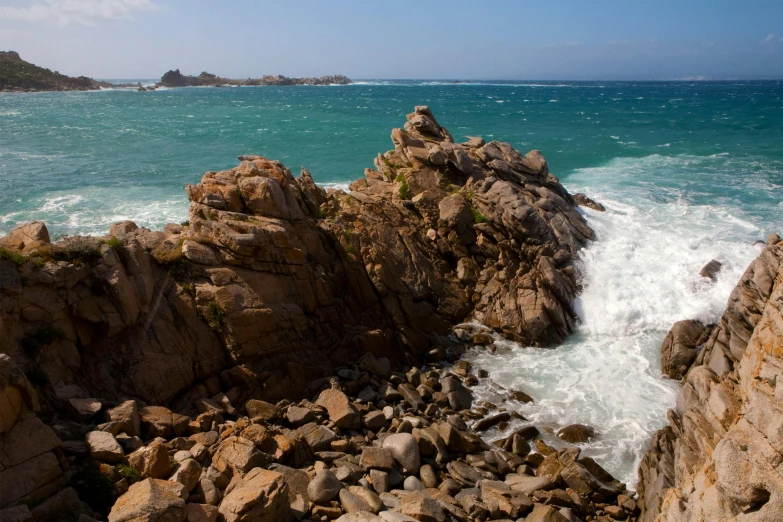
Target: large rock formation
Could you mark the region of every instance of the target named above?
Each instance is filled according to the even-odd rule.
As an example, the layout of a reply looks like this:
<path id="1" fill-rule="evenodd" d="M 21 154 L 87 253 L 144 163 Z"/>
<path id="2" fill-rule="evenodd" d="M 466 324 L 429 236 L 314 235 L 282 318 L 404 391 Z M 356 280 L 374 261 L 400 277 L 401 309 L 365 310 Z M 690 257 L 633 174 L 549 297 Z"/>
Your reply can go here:
<path id="1" fill-rule="evenodd" d="M 74 78 L 37 66 L 22 59 L 17 52 L 10 51 L 0 51 L 0 92 L 55 91 L 68 91 L 75 90 L 79 91 L 96 90 L 109 85 L 104 82 L 99 82 L 90 78 L 82 76 Z"/>
<path id="2" fill-rule="evenodd" d="M 393 363 L 414 362 L 439 344 L 437 335 L 456 323 L 473 318 L 525 344 L 555 345 L 574 329 L 572 303 L 576 290 L 574 255 L 593 234 L 538 151 L 522 156 L 508 144 L 477 139 L 458 145 L 425 107 L 419 107 L 392 136 L 396 149 L 376 158 L 377 168 L 352 185 L 350 194 L 317 188 L 307 170 L 296 180 L 282 164 L 256 156 L 240 156 L 241 165 L 228 171 L 206 173 L 199 184 L 186 188 L 191 204 L 189 225 L 170 225 L 160 233 L 138 228 L 130 222 L 116 224 L 105 238 L 75 237 L 51 244 L 41 224 L 23 226 L 4 240 L 0 264 L 0 351 L 13 356 L 44 393 L 46 405 L 61 404 L 57 391 L 74 385 L 88 391 L 87 396 L 113 400 L 132 396 L 148 403 L 192 409 L 194 399 L 237 387 L 244 397 L 275 399 L 308 394 L 307 384 L 329 373 L 334 363 L 351 360 L 366 352 L 388 357 Z"/>
<path id="3" fill-rule="evenodd" d="M 724 520 L 767 521 L 780 520 L 783 504 L 783 241 L 775 234 L 769 237 L 762 253 L 750 266 L 730 296 L 726 310 L 685 377 L 675 410 L 669 412 L 670 425 L 656 433 L 639 469 L 639 500 L 644 522 Z"/>

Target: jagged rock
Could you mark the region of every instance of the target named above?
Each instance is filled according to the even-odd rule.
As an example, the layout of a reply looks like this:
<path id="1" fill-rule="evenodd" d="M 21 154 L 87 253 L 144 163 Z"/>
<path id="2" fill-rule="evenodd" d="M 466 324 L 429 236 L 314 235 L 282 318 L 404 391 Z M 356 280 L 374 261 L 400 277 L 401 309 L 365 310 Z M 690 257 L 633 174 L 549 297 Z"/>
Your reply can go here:
<path id="1" fill-rule="evenodd" d="M 401 513 L 410 517 L 420 522 L 445 522 L 446 516 L 440 504 L 435 500 L 426 496 L 420 492 L 409 494 L 402 498 L 399 509 Z"/>
<path id="2" fill-rule="evenodd" d="M 19 225 L 12 229 L 6 237 L 0 239 L 0 247 L 15 249 L 24 252 L 30 252 L 43 245 L 50 244 L 50 237 L 46 225 L 41 221 L 33 221 Z"/>
<path id="3" fill-rule="evenodd" d="M 710 335 L 684 379 L 675 410 L 669 413 L 670 425 L 657 432 L 639 467 L 638 504 L 643 522 L 688 522 L 729 519 L 739 516 L 748 521 L 774 520 L 783 510 L 783 482 L 776 471 L 783 446 L 779 428 L 783 413 L 780 379 L 783 313 L 783 241 L 775 234 L 769 236 L 763 252 L 750 265 L 732 293 L 719 323 Z"/>
<path id="4" fill-rule="evenodd" d="M 207 504 L 202 504 L 188 503 L 186 506 L 187 522 L 216 522 L 219 512 L 217 507 Z"/>
<path id="5" fill-rule="evenodd" d="M 21 505 L 4 509 L 0 509 L 0 522 L 35 522 L 29 508 L 27 505 Z"/>
<path id="6" fill-rule="evenodd" d="M 698 352 L 698 348 L 706 342 L 712 329 L 697 321 L 685 320 L 674 324 L 664 340 L 661 349 L 662 372 L 670 378 L 675 379 L 682 379 L 696 358 Z"/>
<path id="7" fill-rule="evenodd" d="M 225 518 L 226 522 L 283 522 L 291 519 L 288 497 L 288 488 L 280 473 L 259 468 L 254 468 L 236 482 L 219 505 L 219 512 Z"/>
<path id="8" fill-rule="evenodd" d="M 366 447 L 362 452 L 359 463 L 365 469 L 377 469 L 386 470 L 391 469 L 394 463 L 394 456 L 390 448 Z"/>
<path id="9" fill-rule="evenodd" d="M 13 427 L 20 413 L 25 410 L 36 412 L 40 408 L 35 390 L 32 387 L 23 372 L 16 366 L 8 355 L 0 352 L 0 434 L 7 432 Z"/>
<path id="10" fill-rule="evenodd" d="M 141 448 L 127 456 L 129 464 L 138 470 L 144 477 L 148 477 L 156 479 L 163 479 L 169 476 L 171 468 L 171 461 L 166 447 L 160 441 L 155 441 L 148 446 Z"/>
<path id="11" fill-rule="evenodd" d="M 247 473 L 252 469 L 269 463 L 271 459 L 268 455 L 258 450 L 253 442 L 245 438 L 232 436 L 227 438 L 220 443 L 213 457 L 212 464 L 219 472 L 242 473 Z"/>
<path id="12" fill-rule="evenodd" d="M 119 431 L 123 432 L 130 436 L 137 436 L 141 435 L 141 423 L 138 411 L 138 406 L 136 400 L 129 400 L 123 402 L 117 406 L 107 411 L 107 416 L 111 421 L 119 423 Z"/>
<path id="13" fill-rule="evenodd" d="M 100 411 L 102 406 L 100 402 L 93 398 L 80 399 L 76 398 L 72 398 L 66 402 L 70 414 L 75 420 L 84 421 L 92 417 Z"/>
<path id="14" fill-rule="evenodd" d="M 294 406 L 290 406 L 286 413 L 286 418 L 291 424 L 295 426 L 299 426 L 310 422 L 314 419 L 314 415 L 311 409 Z"/>
<path id="15" fill-rule="evenodd" d="M 587 207 L 600 212 L 604 212 L 606 209 L 603 205 L 590 198 L 582 193 L 576 193 L 572 195 L 574 200 L 577 205 Z"/>
<path id="16" fill-rule="evenodd" d="M 108 522 L 180 522 L 185 520 L 187 516 L 185 502 L 188 493 L 181 484 L 167 481 L 148 478 L 131 486 L 114 504 L 108 517 Z"/>
<path id="17" fill-rule="evenodd" d="M 188 458 L 181 462 L 174 473 L 169 480 L 183 484 L 189 493 L 198 484 L 201 474 L 202 468 L 195 460 Z"/>

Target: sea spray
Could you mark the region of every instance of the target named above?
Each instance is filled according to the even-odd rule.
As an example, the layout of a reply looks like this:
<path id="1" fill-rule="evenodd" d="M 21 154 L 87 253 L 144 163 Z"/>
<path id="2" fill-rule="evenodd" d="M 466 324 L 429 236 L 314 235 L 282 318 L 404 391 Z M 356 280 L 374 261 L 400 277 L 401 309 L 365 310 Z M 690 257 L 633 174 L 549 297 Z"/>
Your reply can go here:
<path id="1" fill-rule="evenodd" d="M 595 426 L 600 436 L 583 447 L 583 453 L 594 458 L 610 472 L 633 487 L 636 480 L 636 468 L 653 432 L 666 424 L 666 411 L 673 406 L 680 384 L 660 375 L 660 344 L 673 323 L 682 319 L 697 319 L 709 324 L 718 321 L 731 291 L 745 269 L 760 249 L 752 241 L 763 231 L 743 218 L 738 210 L 691 204 L 680 198 L 664 204 L 652 198 L 634 196 L 632 191 L 616 188 L 608 179 L 618 179 L 619 171 L 603 179 L 593 171 L 591 196 L 608 207 L 605 213 L 585 209 L 588 220 L 598 239 L 580 254 L 580 269 L 584 290 L 575 305 L 580 322 L 577 332 L 556 349 L 527 348 L 498 338 L 495 355 L 483 350 L 472 350 L 468 359 L 491 374 L 479 387 L 478 397 L 492 401 L 501 396 L 491 382 L 532 395 L 536 402 L 525 404 L 511 402 L 507 405 L 519 411 L 531 423 L 544 429 L 544 440 L 559 447 L 566 446 L 552 434 L 559 428 L 575 422 Z M 715 283 L 698 275 L 701 267 L 715 257 L 724 264 Z M 624 202 L 612 199 L 621 189 Z M 490 438 L 502 436 L 496 431 L 487 433 Z"/>

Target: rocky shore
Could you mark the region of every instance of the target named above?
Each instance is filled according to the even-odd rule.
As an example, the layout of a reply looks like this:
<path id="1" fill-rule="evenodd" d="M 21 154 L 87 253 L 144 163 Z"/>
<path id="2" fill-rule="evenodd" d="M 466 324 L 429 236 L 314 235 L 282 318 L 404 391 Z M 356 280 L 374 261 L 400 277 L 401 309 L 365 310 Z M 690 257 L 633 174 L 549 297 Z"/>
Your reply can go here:
<path id="1" fill-rule="evenodd" d="M 0 51 L 0 92 L 26 92 L 49 91 L 77 91 L 98 90 L 103 87 L 109 87 L 110 84 L 82 76 L 75 78 L 64 75 L 22 60 L 18 53 L 11 51 Z"/>
<path id="2" fill-rule="evenodd" d="M 602 208 L 598 202 L 566 192 L 537 150 L 523 156 L 508 144 L 476 138 L 457 144 L 426 107 L 417 107 L 402 128 L 391 131 L 394 149 L 382 154 L 348 192 L 320 189 L 305 169 L 297 179 L 279 162 L 247 154 L 233 170 L 206 173 L 199 184 L 188 186 L 190 221 L 153 232 L 129 222 L 115 223 L 106 237 L 65 237 L 53 243 L 43 222 L 27 223 L 0 240 L 0 521 L 267 521 L 302 520 L 459 522 L 485 520 L 568 521 L 651 520 L 685 510 L 697 521 L 710 494 L 710 453 L 693 443 L 688 414 L 672 412 L 673 426 L 658 433 L 641 469 L 638 497 L 593 460 L 580 455 L 580 445 L 595 435 L 591 426 L 561 426 L 559 449 L 541 440 L 538 428 L 515 412 L 514 404 L 536 400 L 520 390 L 507 390 L 495 404 L 477 400 L 470 389 L 492 376 L 461 359 L 466 350 L 493 350 L 489 330 L 530 346 L 556 346 L 575 329 L 573 301 L 580 287 L 575 255 L 595 237 L 576 206 Z M 735 403 L 766 401 L 765 440 L 744 446 L 752 459 L 726 471 L 751 476 L 750 502 L 734 515 L 765 517 L 780 504 L 774 469 L 760 468 L 761 456 L 774 468 L 779 420 L 768 389 L 780 351 L 781 242 L 775 235 L 735 292 L 723 320 L 703 347 L 704 331 L 673 333 L 662 348 L 673 374 L 684 374 L 688 384 L 704 365 L 718 376 L 702 378 L 717 391 L 707 401 L 702 380 L 683 387 L 683 405 L 703 416 L 712 408 L 738 424 L 724 390 L 735 390 Z M 709 444 L 727 435 L 707 420 Z M 732 369 L 752 351 L 756 369 Z"/>
<path id="3" fill-rule="evenodd" d="M 723 520 L 764 521 L 780 520 L 783 513 L 783 361 L 783 241 L 775 234 L 771 234 L 760 256 L 751 264 L 730 296 L 725 312 L 717 325 L 703 325 L 691 320 L 675 323 L 662 348 L 663 368 L 672 378 L 684 378 L 675 409 L 669 412 L 670 425 L 655 433 L 639 470 L 639 500 L 645 522 Z"/>
<path id="4" fill-rule="evenodd" d="M 184 75 L 177 69 L 166 72 L 156 86 L 163 87 L 210 86 L 277 86 L 300 85 L 346 85 L 352 83 L 350 79 L 342 75 L 334 75 L 318 77 L 291 78 L 279 75 L 266 75 L 260 78 L 235 79 L 223 78 L 207 72 L 203 72 L 197 76 Z"/>

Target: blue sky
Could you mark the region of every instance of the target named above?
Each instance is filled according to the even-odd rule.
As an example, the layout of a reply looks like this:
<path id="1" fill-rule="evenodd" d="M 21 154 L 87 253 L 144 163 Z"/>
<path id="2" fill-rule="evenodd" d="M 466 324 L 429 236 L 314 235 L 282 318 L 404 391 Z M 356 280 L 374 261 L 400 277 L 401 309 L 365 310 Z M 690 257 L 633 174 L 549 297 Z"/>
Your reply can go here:
<path id="1" fill-rule="evenodd" d="M 228 77 L 256 77 L 266 74 L 316 76 L 341 73 L 356 78 L 546 79 L 783 78 L 783 0 L 745 1 L 712 0 L 538 1 L 339 0 L 220 1 L 216 0 L 0 0 L 0 49 L 18 51 L 26 60 L 68 74 L 107 78 L 156 78 L 173 67 L 194 75 L 204 70 Z"/>

